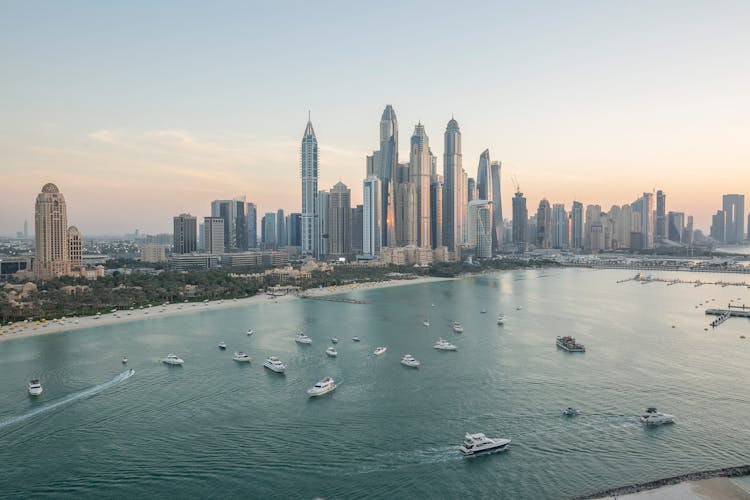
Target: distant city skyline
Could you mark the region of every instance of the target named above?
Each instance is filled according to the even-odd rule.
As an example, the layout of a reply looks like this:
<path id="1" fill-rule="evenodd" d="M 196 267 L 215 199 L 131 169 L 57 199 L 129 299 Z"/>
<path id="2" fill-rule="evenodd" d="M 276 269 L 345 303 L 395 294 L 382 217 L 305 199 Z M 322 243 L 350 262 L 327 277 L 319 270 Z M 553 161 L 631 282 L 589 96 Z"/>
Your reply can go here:
<path id="1" fill-rule="evenodd" d="M 212 200 L 246 196 L 260 211 L 299 212 L 299 142 L 308 110 L 312 110 L 320 153 L 319 189 L 328 190 L 339 181 L 352 188 L 351 205 L 361 204 L 366 156 L 376 147 L 377 117 L 387 103 L 395 108 L 403 131 L 422 123 L 442 171 L 444 124 L 454 115 L 461 127 L 464 167 L 472 177 L 477 159 L 487 147 L 502 165 L 502 214 L 510 214 L 515 174 L 532 211 L 542 198 L 571 207 L 572 200 L 608 207 L 627 203 L 656 187 L 669 194 L 667 210 L 694 215 L 695 227 L 707 234 L 725 193 L 750 194 L 750 150 L 745 144 L 750 122 L 750 68 L 741 64 L 750 36 L 743 22 L 750 14 L 750 3 L 701 4 L 630 2 L 625 6 L 590 2 L 466 6 L 458 17 L 436 4 L 394 4 L 394 9 L 333 3 L 319 5 L 302 16 L 288 16 L 288 5 L 226 3 L 213 7 L 186 2 L 179 8 L 73 2 L 39 9 L 21 2 L 7 5 L 0 23 L 0 57 L 8 70 L 0 83 L 0 170 L 6 187 L 0 200 L 0 235 L 14 236 L 34 214 L 33 198 L 44 183 L 55 182 L 69 201 L 68 214 L 85 235 L 170 232 L 173 216 L 187 212 L 203 220 Z M 415 39 L 409 21 L 428 7 L 434 25 L 418 41 L 424 49 L 421 64 L 414 66 L 409 54 Z M 367 37 L 353 19 L 366 19 L 372 23 L 390 22 L 394 37 Z M 144 26 L 136 40 L 124 20 L 138 18 Z M 371 61 L 384 51 L 391 54 L 388 69 Z M 397 147 L 400 158 L 409 158 L 409 142 L 403 137 Z M 308 47 L 314 56 L 301 60 L 300 48 Z M 441 68 L 448 58 L 455 66 L 448 74 Z M 246 30 L 247 19 L 253 19 L 258 29 Z"/>

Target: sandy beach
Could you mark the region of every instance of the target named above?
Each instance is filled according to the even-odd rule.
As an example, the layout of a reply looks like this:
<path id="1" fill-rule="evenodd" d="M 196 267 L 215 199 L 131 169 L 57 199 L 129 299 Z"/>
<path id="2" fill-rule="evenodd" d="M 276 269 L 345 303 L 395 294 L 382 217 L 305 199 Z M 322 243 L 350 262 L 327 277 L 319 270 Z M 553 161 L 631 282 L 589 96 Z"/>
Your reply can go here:
<path id="1" fill-rule="evenodd" d="M 750 500 L 750 485 L 743 484 L 743 478 L 736 478 L 718 477 L 709 479 L 690 481 L 646 491 L 614 497 L 608 497 L 624 500 L 702 500 L 706 499 L 717 500 Z"/>
<path id="2" fill-rule="evenodd" d="M 120 310 L 95 316 L 59 319 L 50 318 L 47 322 L 38 321 L 18 322 L 12 325 L 3 325 L 0 331 L 0 342 L 15 339 L 117 324 L 172 316 L 194 312 L 249 306 L 270 301 L 283 301 L 300 299 L 298 295 L 270 295 L 263 293 L 252 297 L 199 302 L 172 303 L 128 310 Z M 454 279 L 446 278 L 420 277 L 421 278 L 373 282 L 353 283 L 345 285 L 325 287 L 306 290 L 303 295 L 318 297 L 356 291 L 422 284 L 432 282 Z"/>

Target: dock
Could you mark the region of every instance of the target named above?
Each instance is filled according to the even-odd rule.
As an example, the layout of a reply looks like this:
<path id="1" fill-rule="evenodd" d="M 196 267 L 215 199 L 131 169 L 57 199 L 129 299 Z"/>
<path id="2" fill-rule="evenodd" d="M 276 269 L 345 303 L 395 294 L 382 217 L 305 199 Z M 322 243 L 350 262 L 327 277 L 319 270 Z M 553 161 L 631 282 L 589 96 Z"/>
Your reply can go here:
<path id="1" fill-rule="evenodd" d="M 710 327 L 714 328 L 720 325 L 731 317 L 739 317 L 750 318 L 750 306 L 729 304 L 727 309 L 707 309 L 704 314 L 718 317 L 710 323 Z"/>

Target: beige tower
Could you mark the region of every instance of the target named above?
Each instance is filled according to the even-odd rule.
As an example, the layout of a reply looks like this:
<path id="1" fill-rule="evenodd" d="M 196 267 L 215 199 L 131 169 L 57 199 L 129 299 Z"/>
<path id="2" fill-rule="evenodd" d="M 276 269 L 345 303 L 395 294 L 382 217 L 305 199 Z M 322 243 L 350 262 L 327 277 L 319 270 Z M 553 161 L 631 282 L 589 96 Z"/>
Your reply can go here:
<path id="1" fill-rule="evenodd" d="M 83 236 L 76 226 L 72 226 L 67 229 L 68 237 L 69 260 L 71 268 L 80 267 L 82 266 L 83 240 Z"/>
<path id="2" fill-rule="evenodd" d="M 42 188 L 42 192 L 37 196 L 35 210 L 36 252 L 34 266 L 35 274 L 38 279 L 49 279 L 69 274 L 70 270 L 66 204 L 64 197 L 55 184 L 49 183 Z"/>

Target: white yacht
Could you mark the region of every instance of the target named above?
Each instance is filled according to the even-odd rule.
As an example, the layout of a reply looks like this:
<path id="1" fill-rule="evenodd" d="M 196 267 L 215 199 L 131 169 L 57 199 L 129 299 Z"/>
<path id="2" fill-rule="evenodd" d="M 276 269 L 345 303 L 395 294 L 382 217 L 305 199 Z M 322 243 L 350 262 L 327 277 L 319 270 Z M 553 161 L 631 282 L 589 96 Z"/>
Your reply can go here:
<path id="1" fill-rule="evenodd" d="M 333 344 L 337 344 L 338 342 L 338 338 L 336 337 L 331 337 L 331 339 L 330 339 Z"/>
<path id="2" fill-rule="evenodd" d="M 464 456 L 473 456 L 481 454 L 497 452 L 506 450 L 511 441 L 510 439 L 498 438 L 488 438 L 482 433 L 470 434 L 466 433 L 465 440 L 459 450 Z"/>
<path id="3" fill-rule="evenodd" d="M 252 329 L 248 329 L 246 333 L 247 336 L 250 336 L 254 334 L 254 330 Z"/>
<path id="4" fill-rule="evenodd" d="M 248 364 L 251 360 L 251 357 L 245 353 L 243 352 L 234 352 L 233 356 L 232 357 L 233 360 L 239 362 L 248 362 Z"/>
<path id="5" fill-rule="evenodd" d="M 337 350 L 332 346 L 330 347 L 328 347 L 325 352 L 329 357 L 337 357 Z"/>
<path id="6" fill-rule="evenodd" d="M 434 344 L 436 345 L 432 346 L 436 349 L 440 350 L 449 351 L 456 351 L 457 347 L 449 342 L 441 338 Z"/>
<path id="7" fill-rule="evenodd" d="M 479 312 L 482 314 L 488 313 L 487 312 L 487 310 L 485 309 L 483 309 Z"/>
<path id="8" fill-rule="evenodd" d="M 125 364 L 129 361 L 128 360 L 127 356 L 123 356 L 122 359 L 122 363 Z"/>
<path id="9" fill-rule="evenodd" d="M 281 362 L 279 358 L 274 356 L 269 356 L 271 357 L 266 358 L 263 364 L 264 367 L 278 373 L 282 373 L 286 371 L 287 367 L 283 362 Z"/>
<path id="10" fill-rule="evenodd" d="M 360 342 L 360 338 L 356 336 L 352 338 L 352 341 L 356 342 Z"/>
<path id="11" fill-rule="evenodd" d="M 516 307 L 516 310 L 521 310 L 524 308 L 520 305 Z"/>
<path id="12" fill-rule="evenodd" d="M 500 313 L 497 318 L 497 324 L 500 325 L 504 325 L 505 321 L 506 321 L 506 317 L 504 314 Z"/>
<path id="13" fill-rule="evenodd" d="M 639 416 L 639 421 L 647 425 L 658 425 L 670 423 L 674 423 L 674 416 L 657 411 L 657 407 L 648 407 L 644 413 Z"/>
<path id="14" fill-rule="evenodd" d="M 459 321 L 453 321 L 452 324 L 452 328 L 455 333 L 463 333 L 464 329 L 462 325 Z"/>
<path id="15" fill-rule="evenodd" d="M 226 343 L 222 341 L 218 343 L 217 347 L 222 350 L 225 350 L 227 346 L 226 347 Z"/>
<path id="16" fill-rule="evenodd" d="M 420 366 L 420 362 L 414 358 L 411 354 L 407 354 L 402 357 L 400 363 L 408 367 L 414 368 L 418 368 Z"/>
<path id="17" fill-rule="evenodd" d="M 380 355 L 384 353 L 387 349 L 386 347 L 380 346 L 382 347 L 377 347 L 374 351 L 374 355 Z"/>
<path id="18" fill-rule="evenodd" d="M 299 332 L 295 338 L 295 342 L 302 344 L 311 344 L 313 340 L 302 332 Z"/>
<path id="19" fill-rule="evenodd" d="M 318 382 L 311 388 L 307 392 L 308 396 L 314 397 L 321 396 L 330 392 L 336 389 L 336 385 L 334 380 L 331 376 L 327 376 Z"/>
<path id="20" fill-rule="evenodd" d="M 423 320 L 422 322 L 423 326 L 428 327 L 430 326 L 430 322 L 427 320 Z"/>
<path id="21" fill-rule="evenodd" d="M 42 394 L 43 390 L 42 386 L 38 379 L 32 379 L 28 384 L 28 391 L 30 395 L 34 396 L 38 396 Z"/>
<path id="22" fill-rule="evenodd" d="M 166 357 L 161 359 L 161 362 L 170 365 L 176 365 L 180 366 L 184 363 L 183 359 L 171 353 L 166 356 Z"/>

